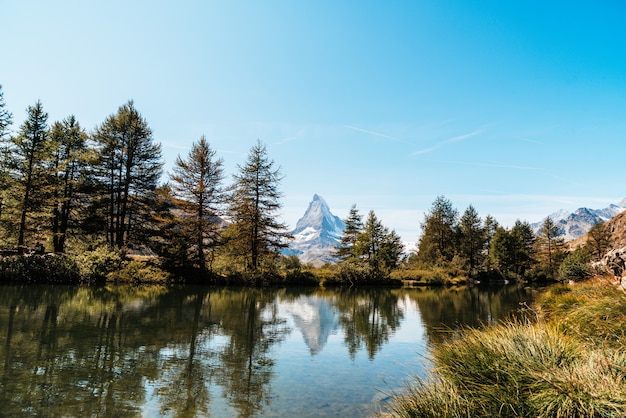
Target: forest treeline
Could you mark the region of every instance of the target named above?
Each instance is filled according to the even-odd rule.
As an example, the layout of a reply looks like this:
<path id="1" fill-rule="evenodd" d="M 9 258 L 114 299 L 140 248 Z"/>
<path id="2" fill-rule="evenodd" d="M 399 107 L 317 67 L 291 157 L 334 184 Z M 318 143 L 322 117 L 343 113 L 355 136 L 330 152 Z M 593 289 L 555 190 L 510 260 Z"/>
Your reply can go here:
<path id="1" fill-rule="evenodd" d="M 124 104 L 88 133 L 72 115 L 60 121 L 51 122 L 40 100 L 27 108 L 25 120 L 13 131 L 13 115 L 7 110 L 0 85 L 0 246 L 3 250 L 0 272 L 5 281 L 38 276 L 59 276 L 57 280 L 160 280 L 173 276 L 256 283 L 274 279 L 299 281 L 352 283 L 385 281 L 410 278 L 430 283 L 471 280 L 482 277 L 516 278 L 556 278 L 567 256 L 557 227 L 547 218 L 539 237 L 535 235 L 528 224 L 518 221 L 512 229 L 503 228 L 489 215 L 483 221 L 471 205 L 460 217 L 446 197 L 438 196 L 423 222 L 418 252 L 406 258 L 399 235 L 384 226 L 372 210 L 365 220 L 354 205 L 345 221 L 346 229 L 336 254 L 339 262 L 319 269 L 302 265 L 297 257 L 280 255 L 290 242 L 286 224 L 278 222 L 281 206 L 280 185 L 282 174 L 259 139 L 251 148 L 246 159 L 228 182 L 224 174 L 223 161 L 203 136 L 194 142 L 188 155 L 176 159 L 171 173 L 164 173 L 160 144 L 155 141 L 148 123 L 131 101 Z M 33 252 L 57 254 L 51 257 L 6 257 L 13 254 L 29 254 Z M 577 255 L 583 261 L 588 260 L 590 251 Z"/>

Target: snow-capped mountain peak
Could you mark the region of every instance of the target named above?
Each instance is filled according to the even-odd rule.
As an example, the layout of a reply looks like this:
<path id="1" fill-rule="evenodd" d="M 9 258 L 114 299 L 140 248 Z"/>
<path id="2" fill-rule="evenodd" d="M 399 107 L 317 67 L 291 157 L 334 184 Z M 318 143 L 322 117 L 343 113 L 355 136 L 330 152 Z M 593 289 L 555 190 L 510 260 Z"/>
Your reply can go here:
<path id="1" fill-rule="evenodd" d="M 308 228 L 313 228 L 314 230 L 321 231 L 331 234 L 340 236 L 345 228 L 344 222 L 338 217 L 332 214 L 326 202 L 321 196 L 314 194 L 313 199 L 310 203 L 303 217 L 298 220 L 295 228 L 291 233 L 292 235 L 296 235 L 304 231 Z"/>
<path id="2" fill-rule="evenodd" d="M 290 234 L 294 236 L 294 240 L 290 242 L 289 249 L 284 253 L 296 255 L 304 262 L 320 265 L 330 261 L 335 261 L 334 253 L 343 233 L 345 226 L 344 222 L 339 217 L 332 214 L 328 205 L 324 199 L 319 195 L 315 194 L 303 216 L 297 222 L 296 227 Z"/>
<path id="3" fill-rule="evenodd" d="M 607 207 L 602 209 L 591 209 L 583 207 L 578 209 L 572 213 L 562 209 L 550 215 L 549 216 L 562 231 L 563 233 L 562 237 L 567 241 L 575 239 L 583 235 L 591 229 L 597 222 L 601 221 L 605 222 L 626 209 L 626 199 L 623 199 L 619 204 L 611 204 Z M 542 227 L 543 221 L 530 224 L 534 231 L 538 234 Z"/>

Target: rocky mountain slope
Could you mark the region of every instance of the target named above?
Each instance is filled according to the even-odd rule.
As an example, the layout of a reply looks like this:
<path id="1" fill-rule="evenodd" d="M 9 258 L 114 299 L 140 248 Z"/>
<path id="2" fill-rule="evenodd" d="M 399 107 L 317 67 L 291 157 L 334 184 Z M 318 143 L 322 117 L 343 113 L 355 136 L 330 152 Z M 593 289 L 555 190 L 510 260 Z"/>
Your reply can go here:
<path id="1" fill-rule="evenodd" d="M 567 241 L 572 241 L 586 234 L 597 222 L 601 221 L 605 222 L 626 210 L 626 198 L 617 204 L 612 204 L 605 208 L 601 209 L 591 209 L 583 207 L 578 209 L 571 214 L 563 209 L 548 216 L 563 230 L 563 238 Z M 530 225 L 537 234 L 542 226 L 543 220 Z"/>
<path id="2" fill-rule="evenodd" d="M 297 255 L 303 263 L 311 263 L 316 266 L 320 266 L 327 262 L 337 261 L 333 255 L 336 248 L 340 241 L 345 225 L 341 218 L 333 214 L 324 199 L 320 196 L 315 194 L 302 218 L 297 221 L 296 228 L 289 233 L 294 236 L 294 240 L 290 242 L 289 247 L 284 253 L 288 255 Z"/>

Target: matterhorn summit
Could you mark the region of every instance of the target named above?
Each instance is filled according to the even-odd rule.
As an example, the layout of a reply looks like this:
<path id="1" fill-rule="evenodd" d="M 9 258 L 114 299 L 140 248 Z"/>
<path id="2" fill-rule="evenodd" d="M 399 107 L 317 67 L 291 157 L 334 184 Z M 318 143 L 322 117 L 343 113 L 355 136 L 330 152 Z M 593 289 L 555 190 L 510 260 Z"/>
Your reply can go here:
<path id="1" fill-rule="evenodd" d="M 331 262 L 336 261 L 334 254 L 342 236 L 345 225 L 341 218 L 332 214 L 325 200 L 320 196 L 315 194 L 306 211 L 302 217 L 297 221 L 296 228 L 289 233 L 295 237 L 289 244 L 289 248 L 285 253 L 291 255 L 297 255 L 303 263 L 310 263 L 319 266 L 327 262 Z"/>

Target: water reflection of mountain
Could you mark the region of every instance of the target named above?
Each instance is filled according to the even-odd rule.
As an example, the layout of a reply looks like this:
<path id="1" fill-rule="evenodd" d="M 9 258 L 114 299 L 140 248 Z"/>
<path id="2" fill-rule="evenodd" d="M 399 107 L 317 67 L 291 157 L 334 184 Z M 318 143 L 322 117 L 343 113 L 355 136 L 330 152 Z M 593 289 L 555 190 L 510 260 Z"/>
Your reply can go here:
<path id="1" fill-rule="evenodd" d="M 292 316 L 295 325 L 301 332 L 305 341 L 312 355 L 319 354 L 327 342 L 329 336 L 335 332 L 339 327 L 338 314 L 336 310 L 326 299 L 314 296 L 302 296 L 295 301 L 285 302 L 281 303 L 281 309 L 286 313 Z"/>

